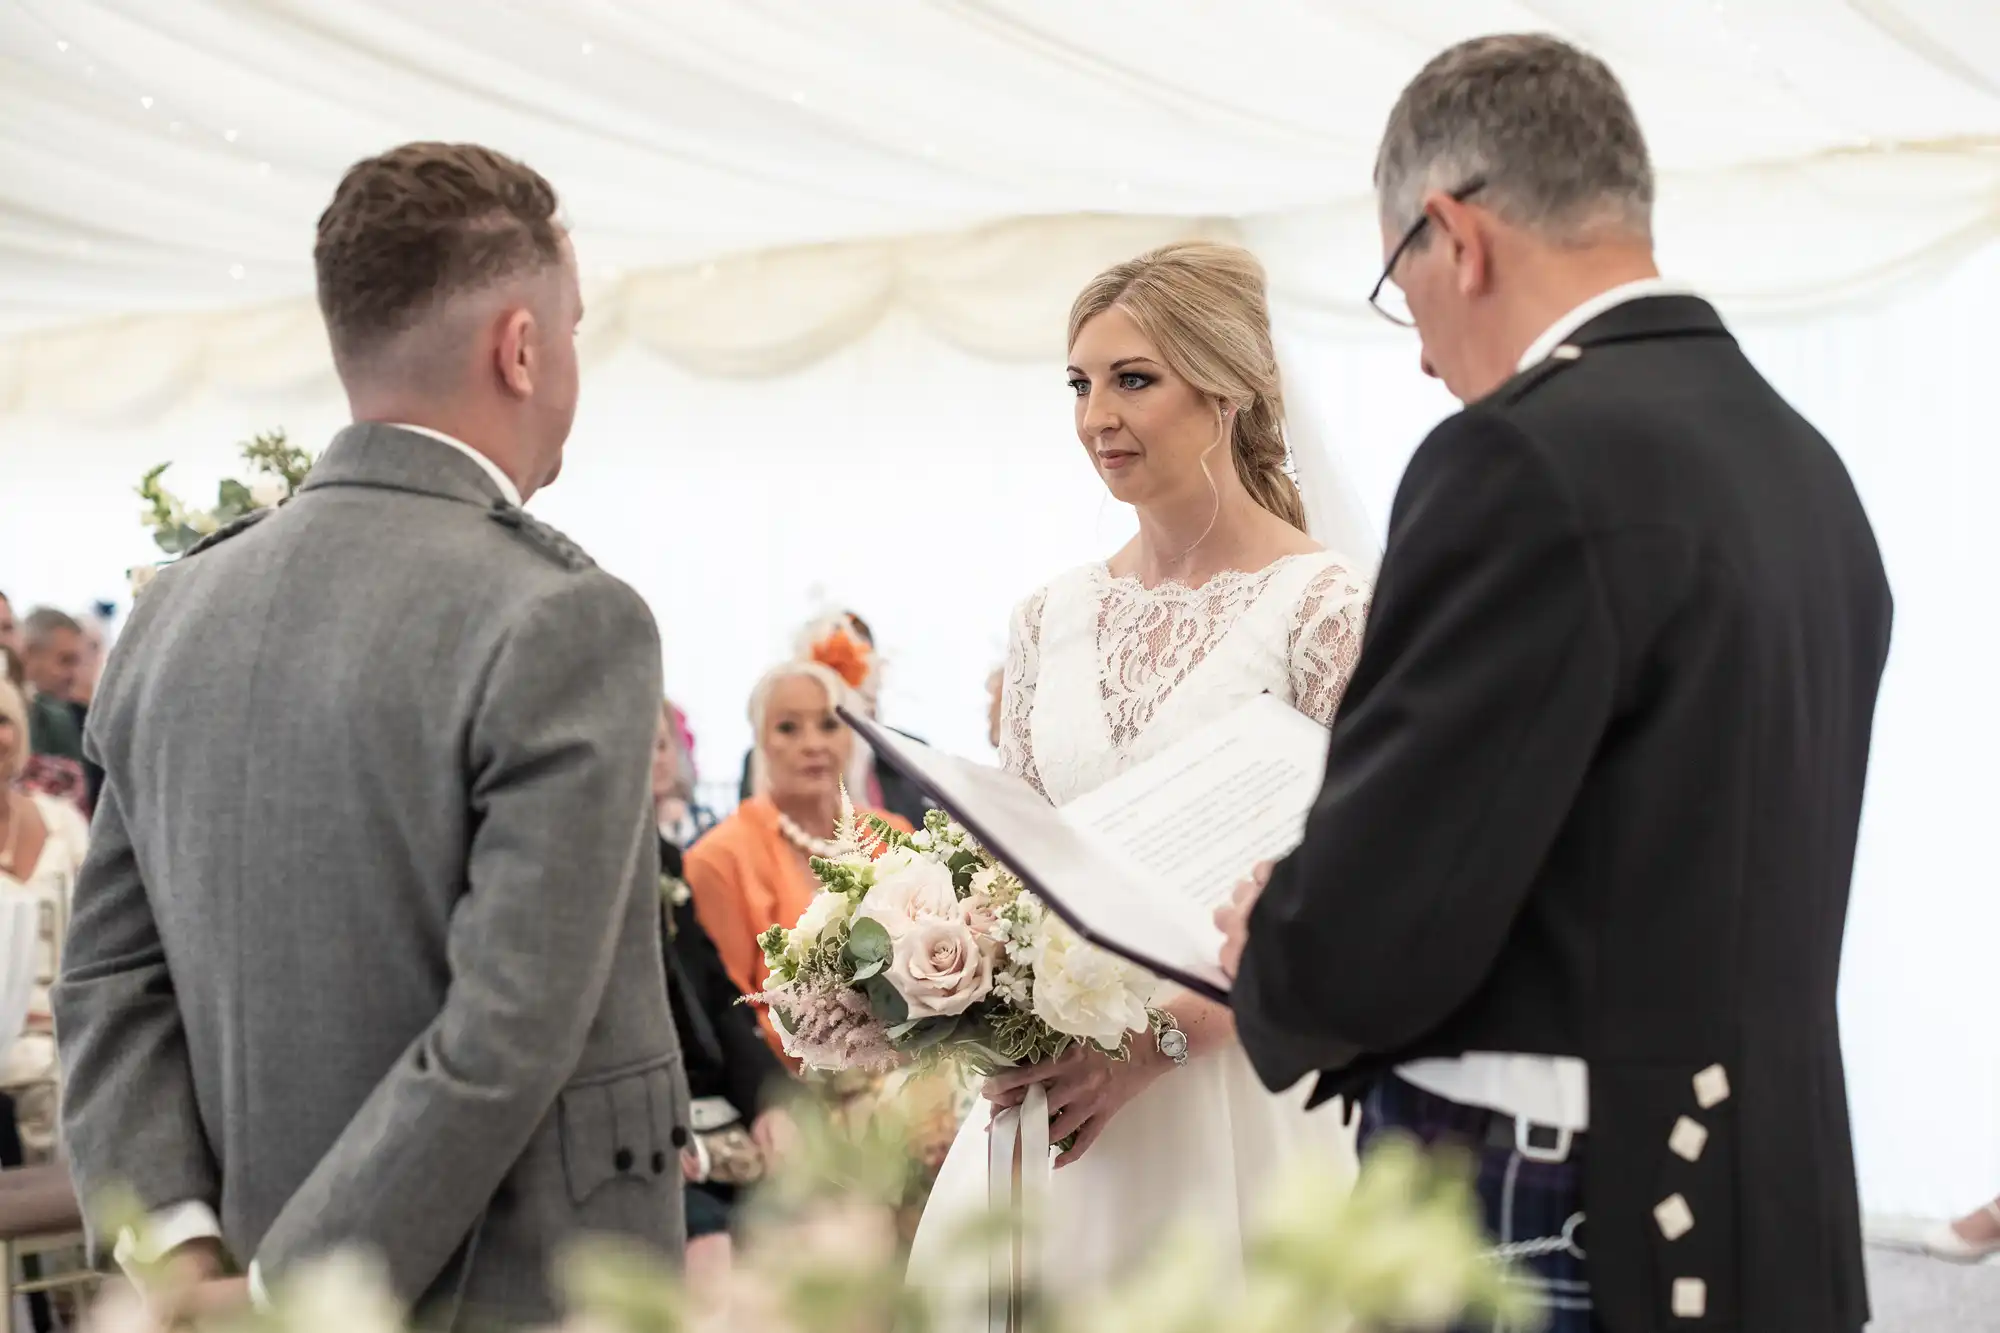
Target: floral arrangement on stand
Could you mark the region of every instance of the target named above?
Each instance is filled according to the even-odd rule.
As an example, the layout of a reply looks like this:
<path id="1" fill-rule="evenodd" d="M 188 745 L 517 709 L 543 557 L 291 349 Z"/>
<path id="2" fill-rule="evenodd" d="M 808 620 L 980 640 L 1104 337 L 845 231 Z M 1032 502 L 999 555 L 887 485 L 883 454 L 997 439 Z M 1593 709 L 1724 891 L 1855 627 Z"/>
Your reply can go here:
<path id="1" fill-rule="evenodd" d="M 1331 1166 L 1302 1161 L 1275 1183 L 1247 1236 L 1247 1283 L 1219 1281 L 1218 1242 L 1200 1218 L 1183 1219 L 1124 1280 L 1106 1291 L 1038 1291 L 1022 1333 L 1316 1333 L 1367 1328 L 1439 1330 L 1460 1322 L 1527 1330 L 1540 1323 L 1536 1301 L 1485 1249 L 1467 1161 L 1395 1141 L 1372 1150 L 1350 1190 Z M 909 1170 L 908 1122 L 891 1113 L 855 1122 L 801 1108 L 799 1144 L 750 1201 L 734 1265 L 716 1287 L 690 1291 L 662 1255 L 602 1238 L 579 1241 L 561 1265 L 569 1319 L 553 1333 L 921 1333 L 960 1325 L 920 1287 L 908 1284 L 894 1220 Z M 347 1251 L 303 1267 L 276 1282 L 271 1309 L 186 1320 L 198 1333 L 405 1333 L 408 1318 L 371 1257 Z M 191 1304 L 167 1266 L 142 1271 L 143 1291 L 119 1283 L 107 1291 L 84 1325 L 95 1333 L 166 1333 L 174 1312 Z M 983 1275 L 1000 1228 L 970 1227 L 947 1261 L 969 1275 Z M 138 1252 L 149 1253 L 142 1210 L 132 1201 L 117 1215 L 100 1211 L 107 1233 L 118 1223 L 138 1227 Z"/>
<path id="2" fill-rule="evenodd" d="M 832 845 L 809 863 L 822 886 L 793 928 L 771 927 L 759 940 L 770 974 L 765 992 L 753 998 L 770 1008 L 788 1052 L 810 1069 L 882 1069 L 949 1062 L 972 1074 L 1052 1059 L 1087 1041 L 1118 1059 L 1129 1056 L 1134 1036 L 1150 1032 L 1160 1016 L 1147 1008 L 1148 974 L 1088 944 L 1046 909 L 1011 872 L 942 812 L 930 811 L 923 828 L 907 835 L 876 819 L 861 820 L 845 796 Z"/>
<path id="3" fill-rule="evenodd" d="M 219 483 L 216 504 L 210 509 L 192 508 L 160 483 L 171 462 L 150 469 L 139 482 L 138 493 L 147 504 L 140 521 L 152 531 L 156 545 L 171 559 L 181 556 L 204 538 L 255 510 L 277 507 L 291 497 L 304 482 L 314 462 L 313 456 L 290 444 L 283 429 L 259 433 L 240 447 L 242 456 L 254 475 L 250 482 L 227 478 Z M 157 572 L 157 566 L 141 566 L 129 572 L 135 596 Z"/>

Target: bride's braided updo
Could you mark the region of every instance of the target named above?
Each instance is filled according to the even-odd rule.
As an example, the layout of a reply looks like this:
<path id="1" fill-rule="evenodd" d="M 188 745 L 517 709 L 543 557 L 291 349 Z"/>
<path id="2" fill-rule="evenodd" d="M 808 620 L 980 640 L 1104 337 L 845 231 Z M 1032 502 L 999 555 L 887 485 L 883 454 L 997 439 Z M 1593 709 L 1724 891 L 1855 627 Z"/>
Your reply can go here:
<path id="1" fill-rule="evenodd" d="M 1264 268 L 1250 252 L 1234 245 L 1184 241 L 1162 247 L 1108 269 L 1087 285 L 1072 307 L 1067 333 L 1073 346 L 1084 323 L 1114 306 L 1124 310 L 1158 349 L 1171 368 L 1199 392 L 1235 406 L 1229 445 L 1239 477 L 1258 504 L 1303 532 L 1307 526 L 1302 498 L 1287 469 L 1282 390 L 1271 332 Z"/>

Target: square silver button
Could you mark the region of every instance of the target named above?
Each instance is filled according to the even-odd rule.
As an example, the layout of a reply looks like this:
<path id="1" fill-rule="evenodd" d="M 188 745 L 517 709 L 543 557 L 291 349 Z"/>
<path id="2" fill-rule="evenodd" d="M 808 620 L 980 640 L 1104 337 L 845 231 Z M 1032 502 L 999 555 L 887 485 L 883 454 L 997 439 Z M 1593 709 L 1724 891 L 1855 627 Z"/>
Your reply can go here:
<path id="1" fill-rule="evenodd" d="M 1700 1319 L 1706 1315 L 1706 1283 L 1699 1278 L 1680 1278 L 1675 1280 L 1672 1291 L 1672 1312 L 1677 1318 Z"/>
<path id="2" fill-rule="evenodd" d="M 1730 1092 L 1729 1080 L 1723 1066 L 1718 1063 L 1710 1066 L 1694 1076 L 1693 1085 L 1697 1101 L 1702 1109 L 1710 1109 L 1728 1099 Z"/>
<path id="3" fill-rule="evenodd" d="M 1683 1196 L 1676 1193 L 1655 1206 L 1654 1215 L 1664 1237 L 1669 1242 L 1676 1241 L 1694 1228 L 1695 1220 L 1691 1208 Z"/>
<path id="4" fill-rule="evenodd" d="M 1702 1155 L 1710 1132 L 1702 1125 L 1688 1116 L 1681 1116 L 1677 1121 L 1669 1139 L 1669 1148 L 1678 1156 L 1691 1163 L 1698 1161 Z"/>

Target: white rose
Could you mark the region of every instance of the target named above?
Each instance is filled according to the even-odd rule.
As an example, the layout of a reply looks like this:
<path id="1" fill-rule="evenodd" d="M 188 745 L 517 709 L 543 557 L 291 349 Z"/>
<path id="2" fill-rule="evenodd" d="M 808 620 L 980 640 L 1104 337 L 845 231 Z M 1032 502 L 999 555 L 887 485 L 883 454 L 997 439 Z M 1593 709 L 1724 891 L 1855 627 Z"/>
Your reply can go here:
<path id="1" fill-rule="evenodd" d="M 1055 1030 L 1112 1048 L 1121 1044 L 1126 1033 L 1145 1031 L 1149 1024 L 1144 1001 L 1144 977 L 1138 970 L 1086 942 L 1053 919 L 1047 923 L 1035 972 L 1033 1012 Z"/>
<path id="2" fill-rule="evenodd" d="M 942 865 L 918 857 L 907 857 L 898 865 L 884 869 L 891 857 L 886 856 L 877 865 L 877 879 L 864 898 L 856 919 L 877 921 L 887 930 L 892 939 L 897 938 L 919 920 L 927 918 L 957 918 L 958 902 L 950 871 Z"/>
<path id="3" fill-rule="evenodd" d="M 991 993 L 992 971 L 990 956 L 981 949 L 971 929 L 961 920 L 928 917 L 911 923 L 895 940 L 894 952 L 886 975 L 907 1003 L 910 1019 L 960 1014 Z"/>
<path id="4" fill-rule="evenodd" d="M 273 508 L 290 497 L 290 487 L 286 480 L 281 477 L 263 477 L 248 487 L 252 504 L 256 509 Z"/>
<path id="5" fill-rule="evenodd" d="M 816 943 L 827 927 L 851 917 L 853 906 L 846 894 L 822 891 L 814 897 L 787 936 L 787 949 L 802 954 Z"/>

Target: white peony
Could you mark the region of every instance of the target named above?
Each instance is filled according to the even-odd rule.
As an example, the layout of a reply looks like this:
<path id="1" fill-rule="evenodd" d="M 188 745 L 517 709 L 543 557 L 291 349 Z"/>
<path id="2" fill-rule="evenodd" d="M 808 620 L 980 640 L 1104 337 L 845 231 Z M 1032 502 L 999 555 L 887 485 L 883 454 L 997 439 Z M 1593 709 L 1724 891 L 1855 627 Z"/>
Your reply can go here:
<path id="1" fill-rule="evenodd" d="M 867 892 L 855 919 L 878 921 L 894 940 L 923 918 L 957 918 L 958 900 L 950 871 L 941 864 L 905 853 L 891 852 L 876 863 L 877 882 Z"/>
<path id="2" fill-rule="evenodd" d="M 910 1019 L 958 1015 L 990 994 L 992 986 L 992 961 L 967 924 L 961 920 L 924 917 L 907 926 L 895 939 L 894 952 L 886 975 L 907 1004 Z"/>
<path id="3" fill-rule="evenodd" d="M 290 486 L 284 478 L 267 476 L 259 479 L 249 486 L 250 499 L 254 508 L 261 509 L 276 507 L 291 496 Z"/>
<path id="4" fill-rule="evenodd" d="M 1146 982 L 1144 974 L 1114 956 L 1090 945 L 1053 918 L 1046 921 L 1034 977 L 1034 1014 L 1055 1030 L 1115 1049 L 1129 1032 L 1143 1032 L 1150 1026 L 1144 999 Z"/>
<path id="5" fill-rule="evenodd" d="M 790 951 L 802 954 L 813 946 L 829 926 L 847 920 L 853 913 L 853 903 L 844 893 L 822 891 L 813 898 L 795 925 L 787 934 L 787 946 Z"/>

